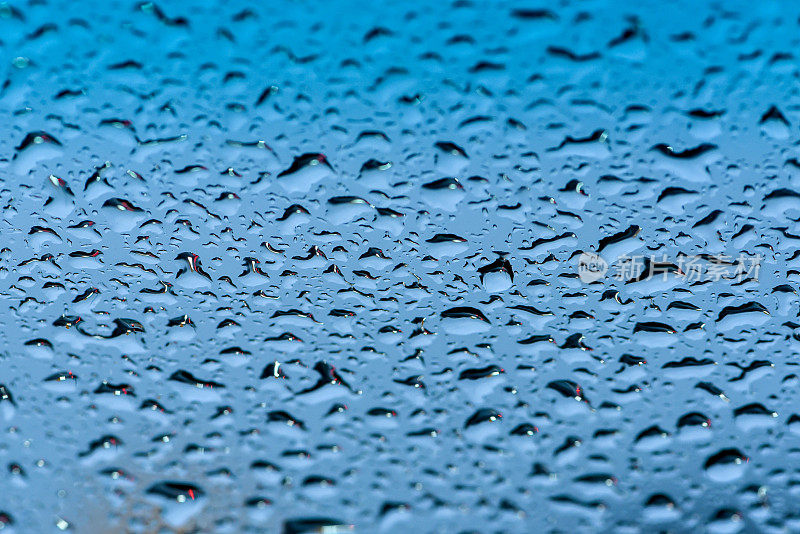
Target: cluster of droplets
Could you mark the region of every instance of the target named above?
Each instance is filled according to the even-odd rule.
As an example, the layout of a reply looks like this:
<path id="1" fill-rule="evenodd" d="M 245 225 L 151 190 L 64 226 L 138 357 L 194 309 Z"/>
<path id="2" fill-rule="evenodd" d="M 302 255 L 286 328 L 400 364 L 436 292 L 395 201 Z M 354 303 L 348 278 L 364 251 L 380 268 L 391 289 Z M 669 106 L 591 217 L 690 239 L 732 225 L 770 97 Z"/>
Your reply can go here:
<path id="1" fill-rule="evenodd" d="M 800 187 L 795 53 L 799 15 L 788 6 L 619 6 L 566 2 L 555 9 L 461 1 L 432 5 L 379 3 L 369 9 L 345 1 L 277 6 L 129 3 L 93 6 L 92 17 L 61 15 L 69 7 L 53 1 L 0 4 L 0 113 L 8 119 L 0 135 L 0 292 L 9 309 L 0 319 L 0 466 L 0 530 L 13 532 L 82 531 L 315 532 L 637 530 L 792 531 L 800 528 L 794 502 L 797 478 L 795 437 L 800 431 L 797 373 Z M 586 279 L 580 268 L 586 257 L 611 269 Z M 643 268 L 619 276 L 622 257 L 641 257 Z"/>

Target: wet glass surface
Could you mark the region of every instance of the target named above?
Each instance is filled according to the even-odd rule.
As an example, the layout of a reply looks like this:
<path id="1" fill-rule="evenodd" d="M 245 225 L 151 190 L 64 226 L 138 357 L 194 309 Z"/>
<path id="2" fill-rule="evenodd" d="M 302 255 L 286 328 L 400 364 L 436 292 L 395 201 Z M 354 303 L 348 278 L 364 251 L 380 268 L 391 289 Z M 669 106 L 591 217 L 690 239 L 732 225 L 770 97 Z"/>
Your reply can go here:
<path id="1" fill-rule="evenodd" d="M 31 2 L 0 3 L 0 236 L 0 433 L 0 530 L 15 532 L 499 532 L 798 531 L 798 306 L 800 191 L 798 71 L 799 7 L 789 2 L 762 3 L 454 2 L 285 2 L 260 5 L 237 2 Z"/>

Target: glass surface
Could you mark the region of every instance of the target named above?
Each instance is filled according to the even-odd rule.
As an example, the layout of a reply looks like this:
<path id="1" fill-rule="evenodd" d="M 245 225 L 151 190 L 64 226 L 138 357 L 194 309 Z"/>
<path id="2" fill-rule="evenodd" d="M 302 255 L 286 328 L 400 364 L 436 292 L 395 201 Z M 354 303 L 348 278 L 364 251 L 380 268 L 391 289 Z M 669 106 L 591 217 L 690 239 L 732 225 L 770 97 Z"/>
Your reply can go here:
<path id="1" fill-rule="evenodd" d="M 800 530 L 797 505 L 800 419 L 798 367 L 800 198 L 798 62 L 800 6 L 792 2 L 399 2 L 75 2 L 29 0 L 0 4 L 0 292 L 0 530 L 14 532 L 597 532 L 790 532 Z"/>

